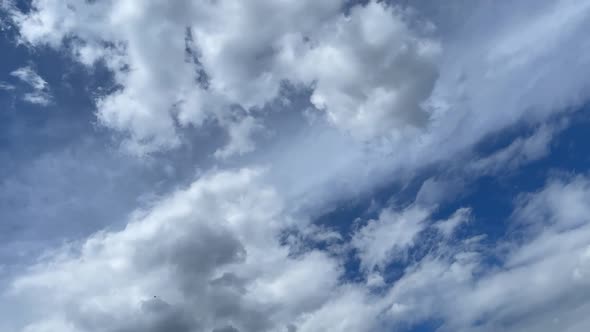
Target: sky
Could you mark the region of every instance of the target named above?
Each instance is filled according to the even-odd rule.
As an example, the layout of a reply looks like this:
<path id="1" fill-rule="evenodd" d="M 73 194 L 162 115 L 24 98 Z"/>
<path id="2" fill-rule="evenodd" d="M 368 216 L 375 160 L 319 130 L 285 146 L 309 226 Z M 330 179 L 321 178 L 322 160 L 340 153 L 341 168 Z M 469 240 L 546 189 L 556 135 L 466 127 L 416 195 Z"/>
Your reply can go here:
<path id="1" fill-rule="evenodd" d="M 590 147 L 590 38 L 590 0 L 440 1 L 416 0 L 176 0 L 0 0 L 0 332 L 363 332 L 386 331 L 428 332 L 547 331 L 587 332 L 590 328 Z"/>

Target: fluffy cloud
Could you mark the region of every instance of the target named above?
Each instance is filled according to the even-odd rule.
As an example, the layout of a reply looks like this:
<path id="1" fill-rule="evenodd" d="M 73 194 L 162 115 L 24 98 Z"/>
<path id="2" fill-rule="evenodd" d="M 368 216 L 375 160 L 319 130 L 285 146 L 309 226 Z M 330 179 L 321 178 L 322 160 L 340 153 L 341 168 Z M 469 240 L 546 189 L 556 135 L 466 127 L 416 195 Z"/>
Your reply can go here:
<path id="1" fill-rule="evenodd" d="M 343 1 L 284 1 L 280 3 L 264 0 L 241 4 L 233 1 L 188 1 L 168 3 L 124 1 L 78 2 L 43 0 L 33 2 L 33 10 L 25 15 L 15 10 L 13 15 L 24 41 L 32 45 L 48 45 L 58 48 L 67 43 L 79 61 L 90 66 L 101 60 L 110 69 L 120 89 L 101 97 L 97 102 L 99 120 L 106 125 L 129 135 L 127 147 L 139 153 L 177 146 L 180 142 L 178 126 L 200 126 L 210 118 L 223 124 L 233 117 L 232 107 L 236 105 L 254 112 L 278 97 L 283 82 L 312 89 L 311 102 L 318 108 L 326 111 L 329 119 L 336 125 L 365 138 L 391 133 L 393 129 L 424 124 L 427 115 L 420 105 L 431 93 L 437 74 L 434 63 L 440 45 L 426 36 L 426 31 L 416 32 L 408 24 L 412 18 L 401 10 L 373 2 L 364 6 L 356 5 L 348 17 L 343 14 Z M 222 157 L 252 149 L 250 135 L 237 135 L 235 126 L 228 128 L 233 142 L 219 153 Z"/>
<path id="2" fill-rule="evenodd" d="M 185 189 L 181 189 L 144 210 L 136 211 L 124 230 L 99 232 L 78 243 L 71 243 L 45 255 L 40 261 L 15 279 L 4 299 L 15 302 L 12 310 L 35 303 L 34 309 L 12 328 L 29 332 L 44 332 L 58 328 L 67 331 L 134 331 L 140 329 L 150 331 L 326 331 L 369 331 L 383 323 L 381 316 L 388 306 L 389 298 L 370 294 L 363 284 L 341 282 L 343 257 L 336 253 L 302 246 L 297 248 L 279 241 L 282 232 L 294 227 L 314 236 L 316 241 L 343 240 L 338 234 L 316 237 L 319 231 L 305 221 L 285 213 L 284 204 L 279 194 L 263 182 L 261 170 L 243 169 L 234 172 L 222 171 L 205 174 Z M 382 212 L 378 221 L 373 220 L 355 233 L 352 245 L 358 249 L 366 267 L 385 266 L 394 250 L 401 250 L 411 245 L 416 232 L 427 227 L 428 210 L 416 207 L 397 212 L 388 207 Z M 388 236 L 397 236 L 399 243 L 386 244 Z M 409 232 L 404 226 L 418 229 Z M 381 240 L 371 241 L 376 236 Z"/>
<path id="3" fill-rule="evenodd" d="M 240 331 L 286 330 L 289 323 L 301 314 L 314 310 L 326 300 L 338 283 L 339 263 L 322 252 L 312 250 L 295 257 L 290 257 L 288 248 L 278 244 L 278 231 L 290 224 L 288 217 L 282 216 L 282 203 L 273 191 L 259 183 L 259 171 L 246 169 L 236 172 L 224 172 L 205 175 L 186 189 L 177 192 L 146 211 L 138 211 L 122 231 L 98 233 L 78 244 L 73 244 L 55 251 L 14 282 L 10 293 L 21 301 L 37 302 L 24 331 L 49 331 L 59 327 L 75 331 L 134 331 L 139 329 L 153 331 L 188 331 L 221 329 L 230 326 Z M 46 295 L 39 299 L 40 292 Z"/>
<path id="4" fill-rule="evenodd" d="M 436 58 L 440 51 L 440 45 L 435 41 L 419 34 L 411 29 L 407 22 L 410 18 L 400 9 L 390 7 L 382 3 L 370 2 L 365 6 L 352 8 L 349 16 L 339 18 L 332 23 L 321 28 L 316 37 L 312 36 L 308 42 L 311 46 L 309 51 L 293 55 L 302 57 L 301 63 L 293 63 L 304 81 L 314 82 L 314 88 L 310 101 L 319 109 L 326 110 L 330 120 L 338 126 L 350 130 L 353 134 L 366 138 L 392 134 L 393 130 L 409 125 L 416 126 L 424 126 L 429 116 L 421 105 L 430 95 L 438 74 L 435 64 Z"/>
<path id="5" fill-rule="evenodd" d="M 130 331 L 141 329 L 152 331 L 235 331 L 373 331 L 382 328 L 407 327 L 424 320 L 439 320 L 443 331 L 492 331 L 501 328 L 510 332 L 533 328 L 542 331 L 562 330 L 583 331 L 588 328 L 584 314 L 590 289 L 586 276 L 590 271 L 590 227 L 585 220 L 586 212 L 587 201 L 590 180 L 583 177 L 552 181 L 540 192 L 521 195 L 512 218 L 515 226 L 522 225 L 527 236 L 525 241 L 510 237 L 499 242 L 504 251 L 495 252 L 481 242 L 483 237 L 458 239 L 452 231 L 469 217 L 469 209 L 459 209 L 450 218 L 432 224 L 428 210 L 414 206 L 398 211 L 386 207 L 378 218 L 353 233 L 351 247 L 359 251 L 362 264 L 367 267 L 366 282 L 341 282 L 343 257 L 334 252 L 300 246 L 294 253 L 292 245 L 279 243 L 281 231 L 294 227 L 305 229 L 306 222 L 286 214 L 279 194 L 263 183 L 260 170 L 244 169 L 239 171 L 206 173 L 186 189 L 180 190 L 144 211 L 137 211 L 125 229 L 111 232 L 100 232 L 81 242 L 57 249 L 16 279 L 5 299 L 11 299 L 16 307 L 37 304 L 24 321 L 23 331 L 40 332 L 59 328 L 65 331 Z M 419 243 L 427 254 L 408 265 L 399 279 L 389 282 L 370 280 L 386 268 L 396 253 Z M 489 266 L 485 257 L 498 256 L 498 266 Z M 554 200 L 561 196 L 569 204 L 560 204 Z M 384 291 L 376 293 L 370 291 L 375 285 Z M 416 233 L 428 229 L 437 230 L 439 235 L 429 232 Z M 426 237 L 438 236 L 436 241 L 424 241 Z M 336 235 L 335 240 L 342 243 L 343 238 Z"/>
<path id="6" fill-rule="evenodd" d="M 32 46 L 50 45 L 55 48 L 67 46 L 79 61 L 90 66 L 98 62 L 105 64 L 113 74 L 118 89 L 97 99 L 98 117 L 103 124 L 127 134 L 126 147 L 139 154 L 177 146 L 183 142 L 182 129 L 205 126 L 215 121 L 228 131 L 229 145 L 218 149 L 218 157 L 223 159 L 252 151 L 255 147 L 254 135 L 264 126 L 265 106 L 279 97 L 286 82 L 293 89 L 310 91 L 309 102 L 324 112 L 330 122 L 359 138 L 371 138 L 371 148 L 379 147 L 402 158 L 384 161 L 391 170 L 397 164 L 410 168 L 446 159 L 464 151 L 486 136 L 524 120 L 530 123 L 542 121 L 553 113 L 576 107 L 588 99 L 587 79 L 582 73 L 587 64 L 588 45 L 579 41 L 587 27 L 588 5 L 569 0 L 559 2 L 543 1 L 531 12 L 524 1 L 508 5 L 488 3 L 473 5 L 455 1 L 442 7 L 422 1 L 413 2 L 415 9 L 371 1 L 364 5 L 352 4 L 344 15 L 344 1 L 286 1 L 279 3 L 260 0 L 245 5 L 229 1 L 188 1 L 169 3 L 123 1 L 78 2 L 37 0 L 28 14 L 10 9 L 22 40 Z M 550 43 L 535 42 L 550 35 Z"/>

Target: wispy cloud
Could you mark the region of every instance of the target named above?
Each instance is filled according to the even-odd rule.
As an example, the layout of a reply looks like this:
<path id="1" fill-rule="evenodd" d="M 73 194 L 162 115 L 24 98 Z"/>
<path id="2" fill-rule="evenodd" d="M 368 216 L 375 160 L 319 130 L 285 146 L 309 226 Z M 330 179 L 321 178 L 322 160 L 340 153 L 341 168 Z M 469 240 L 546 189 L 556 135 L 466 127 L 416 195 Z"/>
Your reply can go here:
<path id="1" fill-rule="evenodd" d="M 53 98 L 49 90 L 49 85 L 33 68 L 29 66 L 25 66 L 12 71 L 10 75 L 17 78 L 30 87 L 34 91 L 25 93 L 22 97 L 23 100 L 30 103 L 39 105 L 44 106 L 51 104 Z"/>
<path id="2" fill-rule="evenodd" d="M 15 86 L 7 83 L 5 82 L 0 82 L 0 90 L 6 91 L 10 91 L 15 90 Z"/>
<path id="3" fill-rule="evenodd" d="M 30 85 L 33 89 L 38 90 L 45 90 L 48 86 L 47 82 L 29 66 L 25 66 L 27 67 L 22 67 L 11 72 L 11 75 Z"/>

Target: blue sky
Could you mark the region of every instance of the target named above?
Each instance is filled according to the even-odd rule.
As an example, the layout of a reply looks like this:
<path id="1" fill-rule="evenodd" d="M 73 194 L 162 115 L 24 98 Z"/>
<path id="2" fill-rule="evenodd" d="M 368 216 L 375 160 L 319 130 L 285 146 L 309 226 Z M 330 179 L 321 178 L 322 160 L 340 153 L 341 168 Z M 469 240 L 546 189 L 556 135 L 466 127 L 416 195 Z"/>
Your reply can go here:
<path id="1" fill-rule="evenodd" d="M 590 2 L 585 0 L 535 1 L 389 1 L 297 0 L 146 1 L 0 0 L 0 317 L 0 332 L 91 332 L 406 331 L 410 332 L 587 331 L 590 327 L 590 161 L 588 148 L 590 84 L 586 69 L 590 63 Z"/>

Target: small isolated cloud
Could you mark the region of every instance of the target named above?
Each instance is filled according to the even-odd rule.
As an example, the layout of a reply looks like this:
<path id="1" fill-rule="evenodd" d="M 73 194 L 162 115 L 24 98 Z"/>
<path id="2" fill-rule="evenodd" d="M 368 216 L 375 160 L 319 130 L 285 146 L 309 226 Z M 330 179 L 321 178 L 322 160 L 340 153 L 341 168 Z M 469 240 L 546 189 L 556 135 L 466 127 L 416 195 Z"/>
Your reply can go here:
<path id="1" fill-rule="evenodd" d="M 36 90 L 45 90 L 48 86 L 47 82 L 33 70 L 30 66 L 25 66 L 27 67 L 22 67 L 11 72 L 11 75 L 19 79 L 23 82 L 29 85 Z"/>
<path id="2" fill-rule="evenodd" d="M 30 93 L 25 93 L 22 98 L 23 100 L 32 104 L 35 104 L 43 106 L 47 106 L 52 103 L 52 98 L 51 94 L 43 92 L 34 92 Z"/>
<path id="3" fill-rule="evenodd" d="M 428 22 L 413 22 L 414 18 L 403 10 L 372 1 L 365 5 L 355 5 L 349 16 L 342 13 L 342 0 L 291 0 L 278 3 L 268 0 L 236 4 L 225 1 L 201 2 L 82 2 L 68 0 L 58 5 L 52 1 L 36 1 L 30 13 L 13 15 L 23 40 L 31 45 L 48 45 L 60 49 L 65 39 L 71 42 L 74 58 L 91 67 L 99 60 L 103 60 L 121 89 L 101 96 L 96 103 L 101 124 L 130 135 L 127 145 L 141 154 L 179 146 L 179 127 L 200 126 L 215 120 L 227 130 L 232 139 L 228 146 L 219 150 L 217 156 L 221 158 L 253 150 L 253 140 L 244 134 L 245 126 L 223 120 L 235 116 L 236 105 L 253 113 L 279 98 L 281 87 L 286 82 L 302 90 L 313 90 L 308 102 L 324 112 L 330 123 L 363 139 L 392 135 L 402 128 L 425 125 L 428 115 L 421 105 L 430 95 L 438 74 L 435 61 L 440 52 L 440 44 L 430 35 Z M 146 35 L 171 37 L 147 39 Z"/>
<path id="4" fill-rule="evenodd" d="M 23 100 L 29 103 L 38 105 L 45 106 L 49 105 L 52 101 L 52 96 L 49 91 L 49 87 L 47 82 L 30 66 L 25 66 L 27 67 L 22 67 L 11 72 L 10 75 L 17 78 L 30 87 L 34 91 L 25 93 L 22 97 Z"/>

